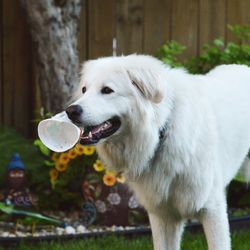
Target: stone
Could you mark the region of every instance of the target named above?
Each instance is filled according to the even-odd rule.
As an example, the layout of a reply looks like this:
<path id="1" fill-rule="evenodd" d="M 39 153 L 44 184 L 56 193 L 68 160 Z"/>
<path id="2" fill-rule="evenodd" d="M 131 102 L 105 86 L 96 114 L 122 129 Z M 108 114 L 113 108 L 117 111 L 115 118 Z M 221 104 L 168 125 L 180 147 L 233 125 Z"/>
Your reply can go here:
<path id="1" fill-rule="evenodd" d="M 76 231 L 73 227 L 69 226 L 66 227 L 64 232 L 67 234 L 75 234 L 76 232 Z"/>
<path id="2" fill-rule="evenodd" d="M 64 228 L 56 227 L 56 232 L 58 235 L 62 235 L 65 231 L 65 229 Z"/>
<path id="3" fill-rule="evenodd" d="M 78 227 L 77 225 L 76 232 L 79 233 L 83 233 L 87 232 L 87 230 L 85 226 L 81 225 L 79 225 Z"/>

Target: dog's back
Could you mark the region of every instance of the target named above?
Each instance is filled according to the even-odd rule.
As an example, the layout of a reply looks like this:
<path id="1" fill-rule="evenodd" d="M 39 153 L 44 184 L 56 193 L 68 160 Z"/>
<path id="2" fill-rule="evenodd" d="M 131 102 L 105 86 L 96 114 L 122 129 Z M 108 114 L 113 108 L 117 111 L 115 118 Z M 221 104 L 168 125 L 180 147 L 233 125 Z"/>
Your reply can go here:
<path id="1" fill-rule="evenodd" d="M 205 85 L 206 89 L 206 95 L 211 99 L 211 103 L 215 117 L 218 139 L 218 149 L 219 151 L 218 155 L 221 167 L 223 167 L 222 174 L 225 184 L 228 184 L 235 175 L 250 149 L 250 68 L 242 65 L 223 65 L 216 68 L 207 74 L 208 79 Z"/>

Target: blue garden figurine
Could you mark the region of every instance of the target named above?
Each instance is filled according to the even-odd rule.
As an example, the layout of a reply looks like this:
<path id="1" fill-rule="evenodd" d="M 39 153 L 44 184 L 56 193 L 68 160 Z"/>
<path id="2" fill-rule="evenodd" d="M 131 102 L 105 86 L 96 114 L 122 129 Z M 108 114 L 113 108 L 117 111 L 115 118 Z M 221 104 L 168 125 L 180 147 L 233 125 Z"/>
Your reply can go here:
<path id="1" fill-rule="evenodd" d="M 30 206 L 35 205 L 36 201 L 37 203 L 37 198 L 32 194 L 27 186 L 25 174 L 25 166 L 21 159 L 19 154 L 18 153 L 14 153 L 8 165 L 7 166 L 7 186 L 5 199 L 7 203 L 10 203 L 14 205 L 23 206 Z"/>

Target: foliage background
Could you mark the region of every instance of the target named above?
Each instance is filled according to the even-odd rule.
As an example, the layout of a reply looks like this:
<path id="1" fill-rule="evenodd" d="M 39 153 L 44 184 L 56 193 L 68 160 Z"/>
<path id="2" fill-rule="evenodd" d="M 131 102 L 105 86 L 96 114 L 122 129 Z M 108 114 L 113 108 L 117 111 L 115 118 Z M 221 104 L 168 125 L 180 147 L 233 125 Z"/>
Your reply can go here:
<path id="1" fill-rule="evenodd" d="M 204 44 L 200 55 L 186 60 L 182 60 L 181 57 L 186 48 L 180 44 L 175 41 L 171 41 L 163 45 L 158 51 L 158 57 L 164 62 L 173 67 L 183 67 L 187 69 L 190 73 L 197 74 L 202 74 L 206 73 L 213 68 L 218 65 L 225 64 L 244 64 L 250 66 L 250 25 L 239 26 L 237 25 L 229 25 L 228 28 L 238 39 L 240 41 L 237 43 L 231 42 L 225 43 L 222 38 L 218 38 L 213 41 L 212 44 Z"/>

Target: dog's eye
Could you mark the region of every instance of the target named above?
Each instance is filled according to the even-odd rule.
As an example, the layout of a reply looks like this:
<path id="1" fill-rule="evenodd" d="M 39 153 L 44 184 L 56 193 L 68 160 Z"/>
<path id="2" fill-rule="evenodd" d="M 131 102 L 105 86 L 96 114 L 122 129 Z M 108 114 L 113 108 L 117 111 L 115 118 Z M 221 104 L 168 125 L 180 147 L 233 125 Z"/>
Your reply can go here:
<path id="1" fill-rule="evenodd" d="M 83 87 L 82 90 L 83 95 L 86 91 L 86 87 Z"/>
<path id="2" fill-rule="evenodd" d="M 113 92 L 114 92 L 111 88 L 107 87 L 103 87 L 101 90 L 101 93 L 104 94 L 109 94 Z"/>

